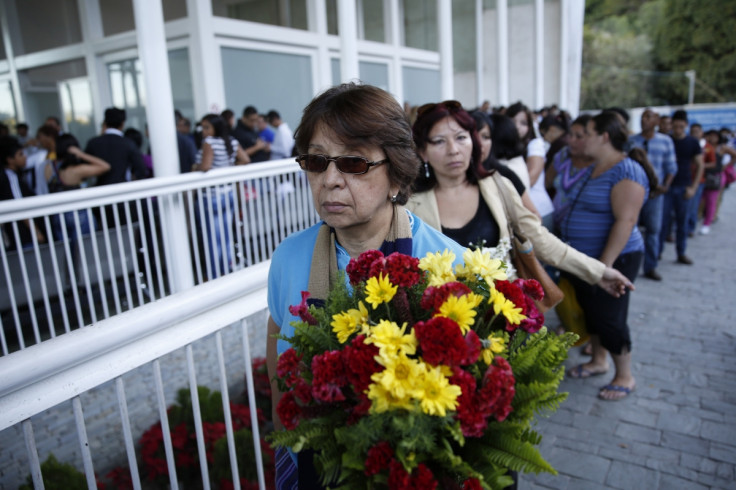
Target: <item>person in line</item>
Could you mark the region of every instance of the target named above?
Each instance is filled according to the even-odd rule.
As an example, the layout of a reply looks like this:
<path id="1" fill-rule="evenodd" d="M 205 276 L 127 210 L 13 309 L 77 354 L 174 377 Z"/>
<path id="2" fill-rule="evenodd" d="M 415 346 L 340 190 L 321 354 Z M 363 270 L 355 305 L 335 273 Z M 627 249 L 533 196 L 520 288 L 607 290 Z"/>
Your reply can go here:
<path id="1" fill-rule="evenodd" d="M 147 170 L 140 151 L 133 141 L 124 137 L 123 129 L 126 119 L 126 110 L 111 107 L 105 110 L 103 130 L 103 134 L 89 140 L 85 149 L 85 153 L 101 159 L 110 164 L 110 170 L 97 178 L 96 186 L 100 186 L 126 182 L 128 173 L 135 179 L 143 179 L 147 177 Z"/>
<path id="2" fill-rule="evenodd" d="M 33 196 L 33 192 L 19 176 L 26 164 L 26 156 L 20 143 L 12 136 L 0 136 L 0 165 L 3 169 L 0 173 L 0 201 L 23 198 Z M 19 241 L 22 249 L 32 245 L 34 233 L 38 243 L 46 243 L 46 238 L 40 227 L 31 220 L 24 220 L 17 224 L 18 236 L 16 237 L 15 228 L 11 222 L 2 224 L 3 244 L 7 250 L 17 250 Z"/>
<path id="3" fill-rule="evenodd" d="M 628 155 L 623 151 L 628 139 L 627 127 L 620 115 L 611 111 L 605 111 L 593 117 L 587 124 L 585 153 L 595 161 L 592 171 L 573 198 L 573 202 L 562 227 L 562 238 L 573 247 L 620 271 L 633 283 L 641 265 L 644 253 L 644 242 L 637 225 L 640 212 L 649 191 L 657 186 L 657 178 L 642 149 L 633 148 Z M 636 382 L 631 370 L 631 337 L 627 322 L 629 296 L 615 297 L 605 294 L 576 277 L 566 274 L 574 288 L 579 303 L 583 311 L 592 347 L 592 357 L 590 361 L 577 366 L 567 373 L 574 378 L 584 378 L 605 374 L 608 370 L 608 352 L 612 355 L 615 371 L 613 379 L 599 391 L 599 398 L 606 400 L 619 400 L 629 395 L 635 388 Z"/>
<path id="4" fill-rule="evenodd" d="M 429 178 L 421 171 L 414 185 L 415 192 L 406 206 L 425 222 L 464 246 L 483 241 L 490 247 L 496 247 L 502 239 L 509 237 L 509 221 L 514 213 L 518 220 L 510 223 L 514 231 L 518 231 L 532 242 L 536 253 L 542 261 L 577 275 L 590 284 L 597 284 L 612 295 L 619 297 L 631 283 L 619 272 L 563 243 L 542 226 L 539 219 L 523 206 L 517 192 L 508 180 L 492 178 L 490 173 L 479 164 L 480 158 L 480 144 L 473 119 L 456 100 L 423 105 L 413 128 L 413 135 L 419 156 L 430 167 Z M 502 192 L 516 207 L 511 211 L 504 209 Z"/>
<path id="5" fill-rule="evenodd" d="M 516 102 L 507 108 L 506 115 L 513 120 L 523 147 L 523 153 L 529 176 L 528 188 L 530 196 L 540 214 L 544 225 L 551 230 L 553 225 L 552 221 L 554 208 L 550 197 L 545 187 L 545 181 L 547 145 L 544 138 L 536 136 L 533 116 L 529 108 L 520 102 Z M 549 136 L 557 136 L 557 128 L 550 130 Z M 549 118 L 555 119 L 555 116 L 546 116 L 545 120 Z"/>
<path id="6" fill-rule="evenodd" d="M 368 250 L 377 249 L 386 255 L 397 252 L 417 257 L 447 249 L 455 253 L 457 261 L 462 259 L 463 248 L 426 224 L 404 208 L 411 191 L 411 186 L 420 167 L 406 115 L 392 95 L 377 87 L 348 83 L 331 88 L 316 97 L 305 109 L 296 133 L 297 160 L 307 176 L 316 209 L 322 220 L 317 225 L 287 237 L 274 252 L 268 279 L 268 312 L 267 364 L 272 386 L 275 428 L 283 427 L 275 411 L 280 395 L 275 378 L 277 356 L 289 347 L 288 342 L 274 339 L 275 334 L 293 335 L 291 323 L 298 318 L 289 312 L 289 306 L 301 303 L 301 291 L 310 291 L 311 299 L 325 300 L 327 291 L 326 285 L 337 280 L 337 270 L 344 270 L 351 259 Z M 297 472 L 297 456 L 280 448 L 276 452 L 276 489 L 315 488 L 316 474 L 309 475 L 310 462 L 305 452 L 299 452 Z"/>
<path id="7" fill-rule="evenodd" d="M 241 146 L 248 155 L 251 162 L 260 162 L 269 160 L 270 145 L 258 136 L 259 131 L 257 126 L 258 122 L 259 114 L 255 107 L 250 105 L 244 108 L 242 116 L 238 121 L 236 127 L 232 131 L 232 136 L 237 139 Z"/>
<path id="8" fill-rule="evenodd" d="M 233 260 L 232 233 L 234 214 L 234 195 L 232 187 L 228 185 L 222 185 L 208 189 L 202 190 L 204 205 L 199 211 L 204 215 L 204 223 L 207 237 L 211 271 L 210 277 L 219 277 L 230 272 Z M 218 114 L 206 114 L 201 121 L 202 135 L 203 139 L 194 170 L 207 171 L 214 169 L 225 168 L 237 164 L 245 164 L 250 162 L 249 157 L 235 138 L 230 135 L 226 121 Z"/>
<path id="9" fill-rule="evenodd" d="M 677 165 L 672 138 L 656 131 L 660 116 L 648 107 L 641 115 L 641 133 L 631 136 L 629 140 L 631 146 L 643 149 L 647 154 L 648 158 L 658 177 L 658 187 L 649 196 L 642 209 L 639 222 L 644 228 L 644 235 L 645 251 L 643 263 L 643 276 L 654 281 L 662 281 L 662 276 L 657 272 L 658 258 L 660 251 L 660 237 L 662 228 L 664 196 L 668 191 L 677 171 Z"/>
<path id="10" fill-rule="evenodd" d="M 709 130 L 705 135 L 709 145 L 713 148 L 714 156 L 714 161 L 709 164 L 704 164 L 705 183 L 702 197 L 703 209 L 703 224 L 699 230 L 699 234 L 706 235 L 710 233 L 712 224 L 715 219 L 718 206 L 719 199 L 726 184 L 726 175 L 725 170 L 729 165 L 733 165 L 732 161 L 736 155 L 736 150 L 727 145 L 727 140 L 717 130 Z"/>
<path id="11" fill-rule="evenodd" d="M 512 119 L 502 114 L 491 114 L 491 136 L 493 143 L 491 147 L 491 154 L 494 160 L 507 167 L 517 175 L 527 189 L 530 189 L 530 178 L 527 165 L 523 156 L 524 148 L 516 127 Z"/>
<path id="12" fill-rule="evenodd" d="M 67 132 L 56 139 L 56 158 L 45 169 L 45 178 L 48 184 L 49 193 L 54 193 L 80 189 L 83 182 L 88 179 L 100 176 L 110 170 L 110 165 L 103 160 L 83 152 L 76 138 Z M 53 230 L 56 240 L 62 240 L 64 236 L 62 225 L 66 230 L 66 236 L 73 242 L 78 236 L 88 234 L 96 228 L 94 218 L 85 211 L 76 212 L 79 225 L 78 229 L 75 223 L 75 212 L 71 211 L 58 215 L 53 216 Z"/>
<path id="13" fill-rule="evenodd" d="M 693 261 L 686 254 L 688 233 L 687 226 L 688 205 L 695 195 L 703 174 L 703 161 L 702 150 L 697 140 L 686 133 L 688 122 L 686 110 L 677 110 L 672 117 L 672 135 L 677 163 L 677 172 L 665 196 L 663 207 L 663 217 L 659 248 L 659 256 L 662 255 L 667 234 L 671 225 L 672 215 L 674 211 L 676 226 L 676 246 L 677 262 L 681 264 L 692 265 Z"/>
<path id="14" fill-rule="evenodd" d="M 268 123 L 276 129 L 273 142 L 271 146 L 271 160 L 275 160 L 288 158 L 292 155 L 292 151 L 294 146 L 294 139 L 293 134 L 287 123 L 281 119 L 280 113 L 272 109 L 267 115 Z"/>

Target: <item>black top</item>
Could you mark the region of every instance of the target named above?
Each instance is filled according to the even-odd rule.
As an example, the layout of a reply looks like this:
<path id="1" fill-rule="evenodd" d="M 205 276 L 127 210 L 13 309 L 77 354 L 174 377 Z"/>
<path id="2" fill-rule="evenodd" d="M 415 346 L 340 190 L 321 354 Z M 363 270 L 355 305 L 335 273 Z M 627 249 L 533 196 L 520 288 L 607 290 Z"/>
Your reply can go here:
<path id="1" fill-rule="evenodd" d="M 485 201 L 480 196 L 478 208 L 475 215 L 466 225 L 461 228 L 457 229 L 442 227 L 443 234 L 451 238 L 464 247 L 468 247 L 472 244 L 476 246 L 493 247 L 497 245 L 500 238 L 500 230 L 497 223 Z"/>
<path id="2" fill-rule="evenodd" d="M 126 172 L 130 169 L 136 179 L 143 179 L 147 177 L 148 171 L 143 160 L 141 152 L 132 140 L 116 134 L 108 133 L 91 139 L 87 144 L 85 152 L 102 159 L 111 165 L 111 169 L 97 178 L 97 186 L 126 182 Z"/>
<path id="3" fill-rule="evenodd" d="M 0 167 L 0 200 L 10 200 L 15 199 L 12 189 L 12 185 L 4 167 Z M 2 243 L 2 238 L 6 239 L 7 250 L 15 250 L 16 246 L 15 233 L 11 222 L 2 224 L 2 228 L 4 237 L 0 238 L 0 243 Z M 18 222 L 17 227 L 19 234 L 19 238 L 22 245 L 32 243 L 32 239 L 29 227 L 26 222 Z M 26 184 L 22 178 L 18 175 L 18 183 L 20 192 L 23 197 L 29 197 L 35 195 Z"/>
<path id="4" fill-rule="evenodd" d="M 484 165 L 487 170 L 491 171 L 495 170 L 499 172 L 501 176 L 502 176 L 510 180 L 514 186 L 520 197 L 524 193 L 526 189 L 523 183 L 515 172 L 508 167 L 495 160 L 489 158 Z"/>
<path id="5" fill-rule="evenodd" d="M 231 134 L 240 144 L 243 149 L 246 150 L 256 144 L 258 137 L 258 133 L 248 127 L 239 119 Z M 256 162 L 267 161 L 269 158 L 269 154 L 263 150 L 259 150 L 252 155 L 250 155 L 251 162 Z"/>

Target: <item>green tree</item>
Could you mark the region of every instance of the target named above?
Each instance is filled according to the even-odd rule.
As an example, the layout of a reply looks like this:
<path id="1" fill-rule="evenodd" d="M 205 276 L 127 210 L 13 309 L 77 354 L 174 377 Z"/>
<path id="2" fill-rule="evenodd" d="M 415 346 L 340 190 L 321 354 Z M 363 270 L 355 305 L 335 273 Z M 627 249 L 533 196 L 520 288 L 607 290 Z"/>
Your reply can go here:
<path id="1" fill-rule="evenodd" d="M 671 71 L 695 70 L 700 83 L 695 87 L 695 102 L 729 101 L 736 99 L 736 30 L 733 25 L 733 20 L 736 16 L 736 3 L 732 0 L 710 0 L 706 2 L 700 2 L 689 0 L 663 0 L 662 18 L 654 32 L 654 44 L 655 60 L 659 69 Z"/>

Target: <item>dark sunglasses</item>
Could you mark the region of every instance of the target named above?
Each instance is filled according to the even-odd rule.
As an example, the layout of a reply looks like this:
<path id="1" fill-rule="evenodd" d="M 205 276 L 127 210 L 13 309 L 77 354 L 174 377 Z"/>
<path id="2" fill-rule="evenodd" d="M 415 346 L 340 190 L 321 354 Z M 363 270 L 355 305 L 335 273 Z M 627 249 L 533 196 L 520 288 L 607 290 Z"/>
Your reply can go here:
<path id="1" fill-rule="evenodd" d="M 296 160 L 300 167 L 305 171 L 318 173 L 326 170 L 330 162 L 335 162 L 336 167 L 341 173 L 358 175 L 367 173 L 372 167 L 377 166 L 389 161 L 387 158 L 380 161 L 370 161 L 366 158 L 357 156 L 342 156 L 332 157 L 320 154 L 302 154 L 297 157 Z"/>
<path id="2" fill-rule="evenodd" d="M 455 100 L 447 100 L 442 102 L 436 103 L 430 103 L 420 106 L 417 110 L 418 117 L 424 113 L 434 110 L 437 106 L 443 106 L 451 112 L 454 112 L 463 109 L 462 104 Z"/>

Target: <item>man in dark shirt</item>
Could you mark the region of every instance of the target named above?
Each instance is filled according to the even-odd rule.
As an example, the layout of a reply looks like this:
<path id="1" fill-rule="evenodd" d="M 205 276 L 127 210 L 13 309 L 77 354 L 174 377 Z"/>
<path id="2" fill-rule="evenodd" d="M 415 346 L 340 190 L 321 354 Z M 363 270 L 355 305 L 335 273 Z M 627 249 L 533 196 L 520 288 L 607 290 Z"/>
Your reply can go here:
<path id="1" fill-rule="evenodd" d="M 126 182 L 126 171 L 130 170 L 136 179 L 146 178 L 147 170 L 141 153 L 132 140 L 125 138 L 122 131 L 126 118 L 126 114 L 124 110 L 113 107 L 106 109 L 102 135 L 92 138 L 87 144 L 85 152 L 98 157 L 109 163 L 111 167 L 110 171 L 98 177 L 96 186 Z"/>
<path id="2" fill-rule="evenodd" d="M 252 162 L 268 161 L 270 152 L 270 144 L 258 137 L 259 129 L 257 126 L 259 114 L 256 108 L 252 106 L 248 106 L 243 110 L 243 115 L 232 132 L 232 136 L 237 139 L 244 151 L 248 154 Z"/>
<path id="3" fill-rule="evenodd" d="M 703 161 L 702 150 L 698 141 L 686 133 L 688 125 L 687 113 L 683 110 L 677 110 L 672 117 L 672 135 L 677 163 L 677 171 L 665 196 L 663 207 L 663 214 L 660 241 L 660 257 L 664 246 L 667 232 L 670 228 L 673 210 L 675 215 L 676 225 L 676 241 L 677 263 L 689 265 L 694 262 L 685 254 L 687 243 L 687 214 L 689 202 L 695 195 L 699 183 L 703 174 Z"/>

